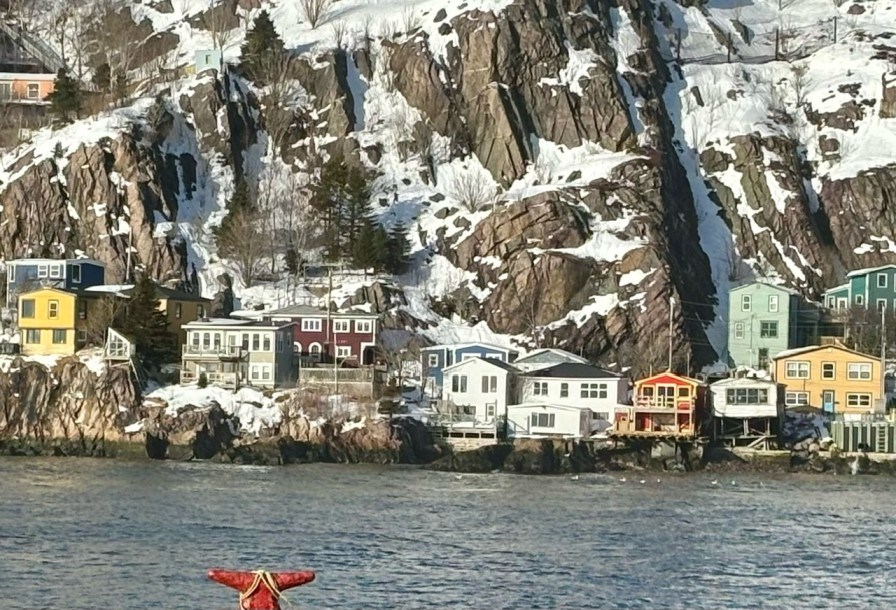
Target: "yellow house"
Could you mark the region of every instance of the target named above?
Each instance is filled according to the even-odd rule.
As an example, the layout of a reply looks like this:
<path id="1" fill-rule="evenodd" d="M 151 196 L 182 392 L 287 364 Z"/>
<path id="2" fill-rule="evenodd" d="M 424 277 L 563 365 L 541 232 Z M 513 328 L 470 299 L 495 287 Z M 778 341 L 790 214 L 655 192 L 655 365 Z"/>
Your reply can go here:
<path id="1" fill-rule="evenodd" d="M 874 412 L 883 412 L 884 408 L 881 400 L 882 384 L 882 371 L 880 359 L 854 351 L 838 345 L 826 345 L 791 349 L 774 356 L 774 367 L 775 381 L 785 386 L 785 407 L 812 406 L 839 414 L 868 414 Z"/>
<path id="2" fill-rule="evenodd" d="M 81 291 L 55 288 L 42 288 L 20 294 L 18 298 L 18 323 L 20 332 L 21 352 L 26 355 L 71 355 L 84 346 L 86 339 L 83 328 L 86 324 L 89 300 L 94 297 Z"/>
<path id="3" fill-rule="evenodd" d="M 182 330 L 183 325 L 206 317 L 212 301 L 189 293 L 160 286 L 157 286 L 156 295 L 159 301 L 159 309 L 167 314 L 168 330 L 171 334 L 176 334 L 179 340 L 178 345 L 185 344 L 186 332 Z"/>

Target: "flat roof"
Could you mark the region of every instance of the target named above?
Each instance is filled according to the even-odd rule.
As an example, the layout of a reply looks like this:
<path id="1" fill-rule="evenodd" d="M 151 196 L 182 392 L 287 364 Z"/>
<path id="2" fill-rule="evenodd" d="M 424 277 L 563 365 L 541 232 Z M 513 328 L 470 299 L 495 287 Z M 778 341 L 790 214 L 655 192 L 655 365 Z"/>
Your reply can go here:
<path id="1" fill-rule="evenodd" d="M 48 258 L 23 258 L 19 259 L 11 259 L 4 262 L 8 265 L 25 264 L 40 264 L 63 263 L 88 263 L 103 267 L 106 267 L 103 263 L 91 258 L 54 259 Z"/>
<path id="2" fill-rule="evenodd" d="M 281 323 L 274 323 L 266 321 L 226 318 L 211 318 L 192 321 L 184 325 L 183 328 L 210 328 L 215 327 L 228 328 L 232 327 L 249 328 L 262 328 L 275 329 L 284 328 L 293 325 L 293 322 Z"/>
<path id="3" fill-rule="evenodd" d="M 623 376 L 619 374 L 590 364 L 574 362 L 574 363 L 567 362 L 557 364 L 546 368 L 533 371 L 525 374 L 526 377 L 533 378 L 542 378 L 591 379 L 605 379 L 610 378 L 617 379 Z"/>
<path id="4" fill-rule="evenodd" d="M 278 309 L 270 310 L 239 310 L 231 313 L 232 315 L 241 316 L 247 318 L 270 317 L 309 317 L 324 318 L 328 317 L 335 318 L 360 318 L 379 319 L 378 315 L 373 313 L 342 311 L 331 311 L 307 305 L 297 304 Z"/>
<path id="5" fill-rule="evenodd" d="M 561 405 L 548 402 L 529 401 L 527 402 L 512 405 L 508 405 L 507 409 L 532 408 L 549 408 L 565 410 L 586 411 L 592 411 L 591 407 L 583 406 Z"/>

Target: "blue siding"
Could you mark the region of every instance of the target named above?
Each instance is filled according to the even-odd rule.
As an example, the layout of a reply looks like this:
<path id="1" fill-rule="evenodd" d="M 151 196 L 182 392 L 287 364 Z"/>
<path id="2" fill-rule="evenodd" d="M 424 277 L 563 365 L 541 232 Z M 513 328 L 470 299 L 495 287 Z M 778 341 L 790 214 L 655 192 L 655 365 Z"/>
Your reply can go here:
<path id="1" fill-rule="evenodd" d="M 493 357 L 503 362 L 507 362 L 507 352 L 503 350 L 499 350 L 485 346 L 477 345 L 472 345 L 454 350 L 454 363 L 462 361 L 465 357 L 480 357 L 484 358 Z"/>
<path id="2" fill-rule="evenodd" d="M 71 262 L 67 264 L 67 271 L 66 288 L 81 289 L 104 284 L 104 267 L 91 263 L 85 263 Z M 72 273 L 71 268 L 76 265 L 80 265 L 81 273 L 81 279 L 80 283 L 76 283 L 72 282 Z"/>
<path id="3" fill-rule="evenodd" d="M 433 378 L 438 386 L 442 385 L 443 376 L 442 369 L 449 365 L 446 361 L 446 352 L 445 348 L 437 347 L 432 347 L 421 350 L 421 360 L 422 370 L 426 371 L 427 378 Z M 436 365 L 429 365 L 429 355 L 435 355 L 438 360 Z M 426 383 L 427 379 L 422 379 L 423 383 Z"/>
<path id="4" fill-rule="evenodd" d="M 492 357 L 503 362 L 508 362 L 508 354 L 506 350 L 497 349 L 484 345 L 474 344 L 457 348 L 451 348 L 444 346 L 434 346 L 421 349 L 421 364 L 426 373 L 427 378 L 432 378 L 440 389 L 443 384 L 443 369 L 462 360 L 466 357 L 481 357 L 485 358 Z M 429 365 L 429 355 L 436 355 L 437 363 Z"/>

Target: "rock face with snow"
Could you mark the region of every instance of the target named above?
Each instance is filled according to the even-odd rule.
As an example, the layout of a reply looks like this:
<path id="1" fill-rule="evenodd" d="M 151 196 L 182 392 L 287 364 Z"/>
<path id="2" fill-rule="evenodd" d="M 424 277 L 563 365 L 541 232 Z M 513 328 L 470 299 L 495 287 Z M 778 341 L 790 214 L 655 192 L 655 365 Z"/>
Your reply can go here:
<path id="1" fill-rule="evenodd" d="M 0 374 L 0 446 L 39 453 L 54 452 L 82 455 L 108 455 L 115 452 L 110 444 L 128 440 L 123 428 L 139 419 L 140 395 L 127 366 L 111 366 L 98 374 L 76 358 L 61 359 L 51 369 L 37 362 L 16 358 L 4 364 L 4 370 Z"/>
<path id="2" fill-rule="evenodd" d="M 55 133 L 39 132 L 34 142 L 4 156 L 0 255 L 86 253 L 107 263 L 113 282 L 122 276 L 130 242 L 136 263 L 171 281 L 187 280 L 194 264 L 206 296 L 230 294 L 217 278 L 234 277 L 233 295 L 253 304 L 271 304 L 268 287 L 242 286 L 234 262 L 220 258 L 211 236 L 237 180 L 246 179 L 258 193 L 271 186 L 258 177 L 272 167 L 298 178 L 287 190 L 313 180 L 321 159 L 336 153 L 376 174 L 370 198 L 383 225 L 405 224 L 412 236 L 415 266 L 393 282 L 379 278 L 341 289 L 335 300 L 383 314 L 388 328 L 412 329 L 433 341 L 475 337 L 565 347 L 598 359 L 652 369 L 664 358 L 671 302 L 676 364 L 725 361 L 727 289 L 754 278 L 785 284 L 816 297 L 849 269 L 896 262 L 893 153 L 896 149 L 896 82 L 893 46 L 875 14 L 895 10 L 894 0 L 880 0 L 859 15 L 823 0 L 785 5 L 766 0 L 733 9 L 727 3 L 624 0 L 613 6 L 596 0 L 477 0 L 445 6 L 435 0 L 342 0 L 312 29 L 294 2 L 264 1 L 291 55 L 274 84 L 248 82 L 237 68 L 250 2 L 187 0 L 180 3 L 132 3 L 106 23 L 133 31 L 141 41 L 140 70 L 162 59 L 173 65 L 164 74 L 183 74 L 210 38 L 222 42 L 231 69 L 140 84 L 149 94 L 126 107 Z M 282 215 L 264 229 L 274 236 Z"/>

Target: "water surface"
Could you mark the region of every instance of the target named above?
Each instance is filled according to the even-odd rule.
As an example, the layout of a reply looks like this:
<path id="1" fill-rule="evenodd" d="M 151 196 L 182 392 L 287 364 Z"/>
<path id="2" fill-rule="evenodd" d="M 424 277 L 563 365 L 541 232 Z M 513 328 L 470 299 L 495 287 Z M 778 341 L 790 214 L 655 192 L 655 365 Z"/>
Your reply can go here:
<path id="1" fill-rule="evenodd" d="M 297 608 L 482 608 L 486 609 L 639 608 L 896 608 L 894 482 L 893 478 L 796 475 L 774 478 L 737 475 L 715 480 L 707 475 L 649 476 L 640 484 L 638 476 L 540 477 L 433 473 L 414 469 L 359 466 L 242 467 L 202 463 L 122 462 L 107 460 L 0 458 L 0 596 L 6 608 L 69 610 L 117 609 L 228 610 L 236 609 L 236 594 L 203 578 L 207 567 L 317 569 L 319 579 L 286 595 Z"/>

